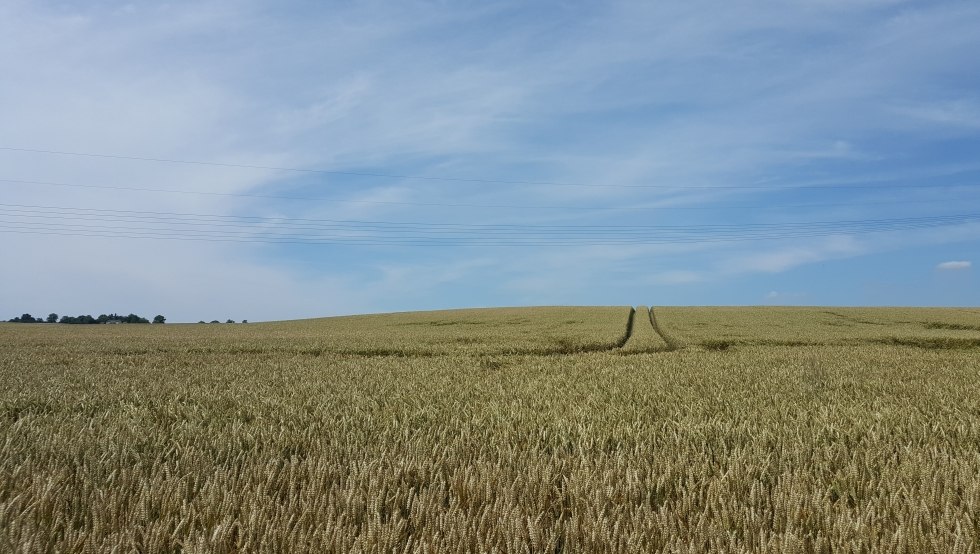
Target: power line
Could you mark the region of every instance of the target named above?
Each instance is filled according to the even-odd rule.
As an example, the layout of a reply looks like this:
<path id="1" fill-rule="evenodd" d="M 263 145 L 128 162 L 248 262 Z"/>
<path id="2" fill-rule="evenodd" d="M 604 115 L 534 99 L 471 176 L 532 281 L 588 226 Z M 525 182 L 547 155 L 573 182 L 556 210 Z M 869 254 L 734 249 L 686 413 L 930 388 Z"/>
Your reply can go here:
<path id="1" fill-rule="evenodd" d="M 442 240 L 430 237 L 405 237 L 400 240 L 371 236 L 360 237 L 328 236 L 307 237 L 303 236 L 255 236 L 173 233 L 161 233 L 146 231 L 110 231 L 94 228 L 36 227 L 25 227 L 0 224 L 0 233 L 86 237 L 201 241 L 293 245 L 419 246 L 468 247 L 480 246 L 497 247 L 526 246 L 545 247 L 578 246 L 658 245 L 737 242 L 794 238 L 813 238 L 849 234 L 854 233 L 842 231 L 783 233 L 755 236 L 713 236 L 659 239 L 650 238 L 586 240 L 548 240 L 544 238 L 527 238 L 523 240 L 508 240 L 494 239 L 483 240 L 465 239 Z M 910 226 L 869 230 L 864 233 L 907 230 L 936 227 L 932 226 Z"/>
<path id="2" fill-rule="evenodd" d="M 186 240 L 221 242 L 322 245 L 336 244 L 389 246 L 590 246 L 677 244 L 765 240 L 886 232 L 931 228 L 979 222 L 980 214 L 966 214 L 932 217 L 774 223 L 753 223 L 722 225 L 574 226 L 435 224 L 396 222 L 321 221 L 324 225 L 317 227 L 307 223 L 279 223 L 271 226 L 264 222 L 197 220 L 140 219 L 139 215 L 85 213 L 66 216 L 62 213 L 3 208 L 11 213 L 0 212 L 0 232 L 68 236 Z M 161 217 L 154 212 L 149 217 Z"/>
<path id="3" fill-rule="evenodd" d="M 667 211 L 747 209 L 754 210 L 798 208 L 843 207 L 912 204 L 949 204 L 949 199 L 898 200 L 863 202 L 745 205 L 699 206 L 655 206 L 651 207 L 629 206 L 564 206 L 452 203 L 334 199 L 321 197 L 258 194 L 248 193 L 227 193 L 170 189 L 81 184 L 44 181 L 0 178 L 0 183 L 37 185 L 46 186 L 138 192 L 162 193 L 216 197 L 229 197 L 305 201 L 323 201 L 339 204 L 357 204 L 438 207 L 462 207 L 488 209 L 520 209 L 594 211 Z M 930 186 L 932 188 L 953 188 L 972 187 L 973 183 L 953 185 L 943 184 Z M 884 187 L 850 187 L 853 191 L 885 190 Z"/>
<path id="4" fill-rule="evenodd" d="M 50 150 L 9 147 L 0 147 L 0 150 L 69 156 L 125 160 L 224 167 L 307 173 L 366 177 L 376 177 L 402 179 L 493 184 L 512 184 L 579 187 L 600 186 L 581 183 L 572 183 L 545 181 L 484 179 L 408 175 L 388 173 L 363 172 L 272 166 L 185 160 L 176 159 L 94 153 L 86 153 Z M 614 185 L 600 185 L 604 186 L 616 186 Z"/>
<path id="5" fill-rule="evenodd" d="M 504 184 L 567 187 L 647 189 L 684 190 L 763 190 L 772 191 L 806 189 L 846 189 L 865 190 L 875 188 L 935 188 L 951 185 L 901 184 L 892 184 L 887 187 L 822 184 L 823 185 L 794 185 L 779 187 L 763 185 L 706 185 L 696 186 L 674 185 L 641 185 L 522 180 L 429 176 L 375 172 L 360 172 L 322 169 L 215 162 L 112 154 L 79 152 L 0 146 L 0 151 L 4 151 L 93 158 L 150 162 L 217 167 L 252 169 L 318 174 L 445 182 L 453 182 L 477 184 Z"/>
<path id="6" fill-rule="evenodd" d="M 175 221 L 210 222 L 244 221 L 255 225 L 272 224 L 280 225 L 311 224 L 337 224 L 361 226 L 429 227 L 491 230 L 499 229 L 552 230 L 566 230 L 637 229 L 662 231 L 669 230 L 692 230 L 703 229 L 714 230 L 762 228 L 825 227 L 838 228 L 855 225 L 934 221 L 952 221 L 980 217 L 980 214 L 963 214 L 877 219 L 863 219 L 766 223 L 752 222 L 729 224 L 663 225 L 604 225 L 498 224 L 446 223 L 364 220 L 298 218 L 279 216 L 231 215 L 128 210 L 0 203 L 0 213 L 7 212 L 30 214 L 52 214 L 58 218 L 76 216 L 84 216 L 100 219 L 119 217 L 131 217 L 141 219 L 159 219 Z"/>

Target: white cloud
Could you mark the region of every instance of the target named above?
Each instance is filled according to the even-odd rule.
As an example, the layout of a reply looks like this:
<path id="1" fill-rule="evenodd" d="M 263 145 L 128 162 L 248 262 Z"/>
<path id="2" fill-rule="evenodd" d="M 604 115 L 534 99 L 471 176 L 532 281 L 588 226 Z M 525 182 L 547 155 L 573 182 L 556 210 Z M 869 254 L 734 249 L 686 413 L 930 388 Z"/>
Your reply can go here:
<path id="1" fill-rule="evenodd" d="M 769 291 L 765 296 L 766 299 L 771 300 L 789 300 L 800 299 L 806 297 L 806 293 L 787 292 L 773 291 Z"/>
<path id="2" fill-rule="evenodd" d="M 948 261 L 940 263 L 936 267 L 940 270 L 959 270 L 968 269 L 972 267 L 971 261 Z"/>

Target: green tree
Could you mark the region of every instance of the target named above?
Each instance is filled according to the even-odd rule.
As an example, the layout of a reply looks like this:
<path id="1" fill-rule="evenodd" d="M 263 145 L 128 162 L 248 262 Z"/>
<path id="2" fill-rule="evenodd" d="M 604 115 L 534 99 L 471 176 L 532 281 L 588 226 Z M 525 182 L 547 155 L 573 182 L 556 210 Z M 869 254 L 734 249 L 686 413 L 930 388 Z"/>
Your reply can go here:
<path id="1" fill-rule="evenodd" d="M 166 319 L 163 315 L 156 315 L 153 319 L 153 323 L 156 324 L 161 324 L 165 323 Z"/>
<path id="2" fill-rule="evenodd" d="M 43 322 L 43 320 L 38 319 L 36 320 L 30 313 L 25 313 L 18 318 L 14 318 L 8 321 L 14 323 L 28 323 Z"/>
<path id="3" fill-rule="evenodd" d="M 58 314 L 54 313 L 50 313 L 47 317 L 47 323 L 55 323 L 57 322 L 59 318 Z"/>

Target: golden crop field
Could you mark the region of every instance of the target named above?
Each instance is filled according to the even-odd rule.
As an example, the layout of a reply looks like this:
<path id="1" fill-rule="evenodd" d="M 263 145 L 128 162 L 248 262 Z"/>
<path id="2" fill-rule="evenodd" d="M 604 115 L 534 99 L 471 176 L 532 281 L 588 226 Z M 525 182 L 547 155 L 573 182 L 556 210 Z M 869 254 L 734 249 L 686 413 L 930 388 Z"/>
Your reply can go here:
<path id="1" fill-rule="evenodd" d="M 980 310 L 797 308 L 654 308 L 654 313 L 622 307 L 476 310 L 395 314 L 242 325 L 0 325 L 0 552 L 974 552 L 980 550 Z"/>

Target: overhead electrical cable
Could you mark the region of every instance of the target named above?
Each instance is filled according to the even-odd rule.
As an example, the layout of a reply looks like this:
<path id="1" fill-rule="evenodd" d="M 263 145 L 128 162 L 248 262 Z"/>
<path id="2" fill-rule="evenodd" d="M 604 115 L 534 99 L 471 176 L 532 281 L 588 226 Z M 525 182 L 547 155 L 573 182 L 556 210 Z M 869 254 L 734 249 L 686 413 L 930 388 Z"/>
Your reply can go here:
<path id="1" fill-rule="evenodd" d="M 51 150 L 8 147 L 0 147 L 0 150 L 68 156 L 166 163 L 266 170 L 364 177 L 377 177 L 402 179 L 457 182 L 496 184 L 511 184 L 582 187 L 597 186 L 584 183 L 574 183 L 543 181 L 464 178 L 408 175 L 389 173 L 365 172 L 272 166 L 250 164 L 230 163 L 135 156 L 95 153 L 87 153 Z"/>
<path id="2" fill-rule="evenodd" d="M 47 210 L 0 205 L 0 228 L 2 232 L 183 240 L 200 240 L 286 244 L 330 244 L 472 246 L 575 246 L 637 244 L 674 244 L 700 242 L 721 242 L 831 236 L 923 229 L 980 222 L 980 214 L 963 214 L 928 217 L 795 222 L 683 225 L 580 225 L 576 226 L 497 224 L 435 224 L 408 222 L 334 220 L 294 220 L 279 218 L 245 220 L 217 219 L 198 216 L 171 218 L 161 212 L 140 212 L 116 213 L 106 210 L 74 211 L 55 208 Z"/>
<path id="3" fill-rule="evenodd" d="M 950 199 L 942 198 L 856 202 L 832 202 L 789 204 L 681 206 L 668 205 L 640 206 L 572 206 L 458 203 L 397 201 L 346 199 L 304 196 L 245 193 L 228 193 L 172 189 L 97 185 L 0 178 L 0 183 L 33 185 L 135 192 L 143 192 L 214 197 L 229 197 L 300 201 L 316 201 L 337 204 L 354 204 L 437 207 L 521 210 L 624 211 L 669 211 L 747 209 L 755 210 L 801 208 L 844 207 L 913 204 L 948 204 Z M 928 188 L 975 188 L 973 183 L 966 184 L 942 184 L 932 185 Z M 886 191 L 886 187 L 851 187 L 853 191 L 868 191 L 881 192 Z M 677 198 L 665 198 L 661 202 L 677 201 Z"/>
<path id="4" fill-rule="evenodd" d="M 407 236 L 397 240 L 372 236 L 358 237 L 336 236 L 254 236 L 147 232 L 143 231 L 121 232 L 87 228 L 41 227 L 29 228 L 0 224 L 0 232 L 27 234 L 48 234 L 61 236 L 204 241 L 277 244 L 326 245 L 336 244 L 382 246 L 440 246 L 444 247 L 489 246 L 503 247 L 512 246 L 536 246 L 543 247 L 576 246 L 655 245 L 666 245 L 704 243 L 738 242 L 760 240 L 776 240 L 790 238 L 811 238 L 855 234 L 851 232 L 812 232 L 778 233 L 762 236 L 713 236 L 691 237 L 614 239 L 572 240 L 548 240 L 544 238 L 528 238 L 521 240 L 504 240 L 498 239 L 476 240 L 472 238 L 447 240 L 428 237 Z M 902 228 L 879 229 L 864 232 L 880 232 L 928 228 L 936 226 L 910 226 Z"/>
<path id="5" fill-rule="evenodd" d="M 672 230 L 708 229 L 714 230 L 754 228 L 821 227 L 839 228 L 852 225 L 925 221 L 959 220 L 976 218 L 979 214 L 959 214 L 879 219 L 823 220 L 795 222 L 752 222 L 685 225 L 643 224 L 618 225 L 576 224 L 572 225 L 530 224 L 435 223 L 429 222 L 299 218 L 276 216 L 232 215 L 110 209 L 0 203 L 0 213 L 24 214 L 32 216 L 53 215 L 59 217 L 83 216 L 101 219 L 122 217 L 153 220 L 158 219 L 174 221 L 209 222 L 245 221 L 255 224 L 340 224 L 362 226 L 398 226 L 490 229 L 509 228 L 536 230 L 548 229 L 567 230 L 627 229 Z"/>
<path id="6" fill-rule="evenodd" d="M 446 182 L 452 182 L 476 184 L 502 184 L 565 187 L 646 189 L 685 190 L 758 190 L 775 191 L 805 189 L 861 189 L 884 188 L 888 189 L 901 188 L 935 188 L 936 184 L 890 184 L 886 187 L 861 185 L 825 184 L 800 184 L 776 187 L 769 185 L 700 185 L 696 186 L 659 184 L 655 185 L 568 182 L 541 180 L 517 180 L 481 178 L 431 176 L 377 172 L 364 172 L 249 164 L 126 155 L 0 146 L 0 151 L 18 152 L 51 155 L 108 159 L 204 166 L 251 169 L 316 174 Z"/>

